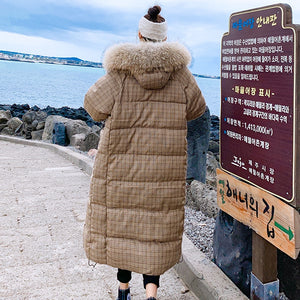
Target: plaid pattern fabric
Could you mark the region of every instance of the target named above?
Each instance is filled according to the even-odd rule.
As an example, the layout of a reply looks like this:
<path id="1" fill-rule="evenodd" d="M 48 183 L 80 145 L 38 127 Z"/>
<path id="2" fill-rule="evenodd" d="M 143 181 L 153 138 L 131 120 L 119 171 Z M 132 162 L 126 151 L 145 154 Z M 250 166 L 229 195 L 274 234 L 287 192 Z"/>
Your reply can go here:
<path id="1" fill-rule="evenodd" d="M 205 102 L 194 78 L 187 68 L 183 67 L 170 76 L 162 72 L 154 72 L 137 77 L 119 72 L 110 72 L 91 87 L 85 98 L 84 107 L 95 120 L 107 119 L 101 138 L 95 161 L 90 190 L 90 196 L 84 233 L 84 244 L 87 256 L 91 260 L 101 264 L 107 264 L 118 268 L 151 275 L 160 275 L 179 261 L 181 254 L 181 245 L 184 221 L 186 162 L 186 136 L 187 120 L 199 117 L 205 110 Z"/>

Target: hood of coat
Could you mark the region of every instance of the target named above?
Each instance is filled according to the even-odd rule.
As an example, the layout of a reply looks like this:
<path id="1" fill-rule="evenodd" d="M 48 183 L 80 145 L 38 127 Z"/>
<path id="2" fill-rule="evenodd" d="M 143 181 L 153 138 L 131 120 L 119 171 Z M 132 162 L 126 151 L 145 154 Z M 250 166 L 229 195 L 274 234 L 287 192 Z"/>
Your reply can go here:
<path id="1" fill-rule="evenodd" d="M 191 60 L 191 56 L 188 50 L 182 45 L 178 43 L 172 43 L 164 42 L 160 43 L 142 42 L 138 44 L 124 44 L 116 45 L 107 50 L 105 54 L 103 63 L 104 67 L 107 71 L 115 71 L 125 73 L 134 76 L 141 86 L 146 89 L 159 89 L 165 86 L 169 80 L 172 73 L 190 64 Z"/>

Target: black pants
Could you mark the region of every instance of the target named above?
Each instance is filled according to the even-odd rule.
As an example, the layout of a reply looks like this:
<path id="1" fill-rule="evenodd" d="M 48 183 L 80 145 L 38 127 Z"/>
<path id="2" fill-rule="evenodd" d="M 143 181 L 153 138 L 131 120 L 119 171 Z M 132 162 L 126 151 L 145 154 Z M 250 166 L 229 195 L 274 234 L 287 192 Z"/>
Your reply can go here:
<path id="1" fill-rule="evenodd" d="M 131 271 L 126 270 L 118 269 L 117 278 L 121 283 L 128 283 L 131 279 Z M 148 283 L 152 283 L 158 286 L 159 288 L 159 280 L 160 276 L 159 275 L 155 276 L 151 275 L 147 275 L 143 274 L 144 289 Z"/>

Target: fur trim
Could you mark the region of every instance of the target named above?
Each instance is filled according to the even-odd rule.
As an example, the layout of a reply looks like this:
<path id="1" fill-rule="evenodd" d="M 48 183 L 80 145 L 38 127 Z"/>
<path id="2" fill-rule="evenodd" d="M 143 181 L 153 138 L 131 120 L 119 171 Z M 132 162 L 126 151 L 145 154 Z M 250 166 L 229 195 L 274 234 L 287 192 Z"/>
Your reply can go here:
<path id="1" fill-rule="evenodd" d="M 138 44 L 122 44 L 116 45 L 107 50 L 105 54 L 103 63 L 104 67 L 107 71 L 119 71 L 132 74 L 140 74 L 146 72 L 151 72 L 157 70 L 168 72 L 172 72 L 180 69 L 185 66 L 189 65 L 191 61 L 191 56 L 188 50 L 182 45 L 178 43 L 172 43 L 164 42 L 158 43 L 142 42 Z"/>

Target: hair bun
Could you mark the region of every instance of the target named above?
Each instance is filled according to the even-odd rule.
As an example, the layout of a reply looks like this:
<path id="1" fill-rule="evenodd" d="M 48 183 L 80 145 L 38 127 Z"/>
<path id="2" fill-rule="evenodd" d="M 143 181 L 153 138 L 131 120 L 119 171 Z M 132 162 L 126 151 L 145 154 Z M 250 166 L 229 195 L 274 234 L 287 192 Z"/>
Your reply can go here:
<path id="1" fill-rule="evenodd" d="M 161 7 L 157 5 L 155 6 L 154 6 L 148 9 L 148 14 L 150 17 L 151 21 L 153 21 L 157 20 L 157 17 L 161 11 Z"/>

